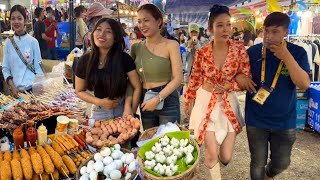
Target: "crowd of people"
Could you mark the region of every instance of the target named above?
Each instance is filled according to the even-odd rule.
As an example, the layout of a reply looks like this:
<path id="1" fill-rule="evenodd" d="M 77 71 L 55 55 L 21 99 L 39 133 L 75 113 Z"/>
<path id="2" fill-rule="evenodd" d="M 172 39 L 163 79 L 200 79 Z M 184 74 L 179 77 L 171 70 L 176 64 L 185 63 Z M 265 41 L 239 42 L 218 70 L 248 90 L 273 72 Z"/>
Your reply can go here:
<path id="1" fill-rule="evenodd" d="M 89 118 L 100 119 L 109 119 L 121 116 L 135 115 L 136 110 L 140 108 L 143 129 L 155 127 L 168 122 L 180 122 L 180 103 L 178 90 L 183 78 L 183 69 L 191 75 L 184 96 L 184 113 L 188 118 L 189 124 L 200 144 L 205 144 L 205 166 L 209 171 L 212 179 L 221 179 L 220 170 L 220 163 L 225 166 L 231 161 L 236 137 L 246 124 L 251 160 L 250 167 L 250 175 L 253 180 L 271 179 L 289 167 L 292 147 L 296 137 L 295 129 L 296 109 L 296 87 L 306 90 L 311 82 L 308 75 L 309 67 L 306 52 L 303 48 L 283 40 L 288 35 L 289 17 L 285 14 L 278 12 L 271 13 L 266 18 L 263 25 L 264 31 L 258 31 L 255 41 L 245 31 L 242 36 L 236 28 L 232 28 L 231 17 L 227 6 L 214 5 L 210 10 L 207 31 L 192 23 L 188 29 L 188 34 L 183 30 L 175 29 L 171 36 L 164 28 L 164 23 L 161 11 L 153 4 L 144 4 L 137 9 L 138 26 L 131 35 L 125 33 L 126 25 L 107 17 L 102 17 L 109 12 L 99 3 L 94 3 L 88 10 L 80 6 L 76 8 L 77 36 L 77 46 L 87 48 L 86 53 L 80 58 L 76 68 L 75 89 L 78 97 L 92 105 Z M 11 8 L 10 17 L 11 24 L 15 33 L 13 38 L 6 39 L 4 49 L 3 75 L 13 95 L 17 97 L 19 92 L 32 91 L 32 82 L 36 74 L 42 73 L 39 63 L 44 56 L 56 56 L 53 49 L 57 24 L 53 16 L 53 10 L 46 8 L 47 19 L 43 20 L 43 8 L 36 9 L 35 38 L 25 32 L 26 11 L 22 6 L 17 5 Z M 247 91 L 246 97 L 245 118 L 241 112 L 235 91 Z M 187 62 L 183 62 L 180 52 L 180 45 L 186 46 Z M 142 38 L 142 41 L 129 46 L 126 42 L 130 38 Z M 267 164 L 269 147 L 272 154 Z M 87 29 L 84 19 L 88 19 L 89 26 Z M 246 49 L 246 43 L 254 46 Z"/>

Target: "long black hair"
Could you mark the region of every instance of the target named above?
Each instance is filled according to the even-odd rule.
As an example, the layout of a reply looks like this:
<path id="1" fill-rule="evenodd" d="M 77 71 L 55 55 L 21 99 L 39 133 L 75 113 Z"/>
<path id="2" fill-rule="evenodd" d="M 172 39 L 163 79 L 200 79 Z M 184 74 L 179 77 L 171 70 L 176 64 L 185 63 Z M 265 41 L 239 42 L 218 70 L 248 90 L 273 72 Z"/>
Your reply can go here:
<path id="1" fill-rule="evenodd" d="M 92 84 L 93 87 L 88 86 L 88 90 L 93 90 L 95 85 L 99 82 L 102 83 L 107 97 L 111 99 L 123 96 L 126 91 L 127 81 L 127 77 L 125 69 L 124 59 L 124 55 L 125 43 L 122 34 L 120 33 L 122 28 L 118 22 L 113 19 L 107 18 L 101 18 L 96 24 L 91 34 L 91 46 L 92 50 L 89 57 L 88 62 L 86 73 L 86 78 L 87 84 Z M 114 39 L 114 43 L 108 52 L 106 59 L 106 64 L 103 70 L 103 74 L 98 73 L 99 59 L 100 54 L 99 49 L 94 42 L 94 38 L 93 36 L 98 26 L 104 22 L 108 23 L 111 27 Z"/>

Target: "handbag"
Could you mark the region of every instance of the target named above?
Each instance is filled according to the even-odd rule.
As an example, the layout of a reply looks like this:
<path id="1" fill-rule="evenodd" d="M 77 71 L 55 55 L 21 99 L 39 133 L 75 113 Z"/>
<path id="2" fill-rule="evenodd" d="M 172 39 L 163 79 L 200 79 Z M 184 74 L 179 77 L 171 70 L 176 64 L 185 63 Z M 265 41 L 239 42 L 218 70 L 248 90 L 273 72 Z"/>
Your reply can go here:
<path id="1" fill-rule="evenodd" d="M 151 91 L 153 90 L 148 90 L 145 94 L 143 101 L 144 102 L 151 99 L 159 96 L 159 92 Z M 142 58 L 142 42 L 140 45 L 140 54 L 141 54 L 140 58 L 142 70 L 143 77 L 144 77 L 146 83 L 146 77 L 144 71 L 143 63 Z M 158 110 L 162 110 L 164 105 L 164 101 L 160 101 L 160 102 L 156 108 L 154 109 Z"/>
<path id="2" fill-rule="evenodd" d="M 23 63 L 26 65 L 27 69 L 28 69 L 33 73 L 36 75 L 36 74 L 33 63 L 32 64 L 28 64 L 26 60 L 22 54 L 19 48 L 13 38 L 14 37 L 10 37 L 11 42 L 18 55 Z"/>

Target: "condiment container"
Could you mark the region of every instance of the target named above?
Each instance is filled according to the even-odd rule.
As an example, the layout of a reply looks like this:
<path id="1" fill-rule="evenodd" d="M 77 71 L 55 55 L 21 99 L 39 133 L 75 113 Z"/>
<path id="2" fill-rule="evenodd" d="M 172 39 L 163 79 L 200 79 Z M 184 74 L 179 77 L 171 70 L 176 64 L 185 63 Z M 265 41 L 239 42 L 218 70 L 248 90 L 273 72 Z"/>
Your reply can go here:
<path id="1" fill-rule="evenodd" d="M 41 146 L 46 144 L 47 140 L 47 131 L 46 127 L 42 124 L 43 125 L 39 126 L 37 133 L 38 139 L 38 145 L 39 145 Z"/>

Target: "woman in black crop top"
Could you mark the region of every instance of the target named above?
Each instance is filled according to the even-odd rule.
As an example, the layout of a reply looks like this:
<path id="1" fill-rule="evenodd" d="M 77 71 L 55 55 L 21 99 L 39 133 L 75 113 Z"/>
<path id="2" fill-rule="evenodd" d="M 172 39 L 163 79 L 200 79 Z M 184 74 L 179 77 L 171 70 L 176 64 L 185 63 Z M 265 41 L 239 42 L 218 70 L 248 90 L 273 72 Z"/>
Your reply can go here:
<path id="1" fill-rule="evenodd" d="M 128 80 L 128 78 L 134 89 L 133 98 L 139 98 L 141 93 L 141 85 L 136 69 L 134 61 L 128 54 L 124 52 L 125 47 L 125 43 L 121 34 L 119 33 L 121 28 L 118 22 L 112 19 L 106 18 L 102 18 L 97 23 L 94 28 L 93 32 L 91 36 L 92 41 L 92 51 L 89 53 L 81 57 L 77 65 L 75 82 L 76 92 L 79 98 L 87 102 L 92 104 L 92 112 L 89 118 L 98 119 L 109 119 L 122 116 L 132 115 L 137 110 L 132 108 L 132 97 L 125 98 Z M 87 92 L 92 90 L 93 94 Z"/>

